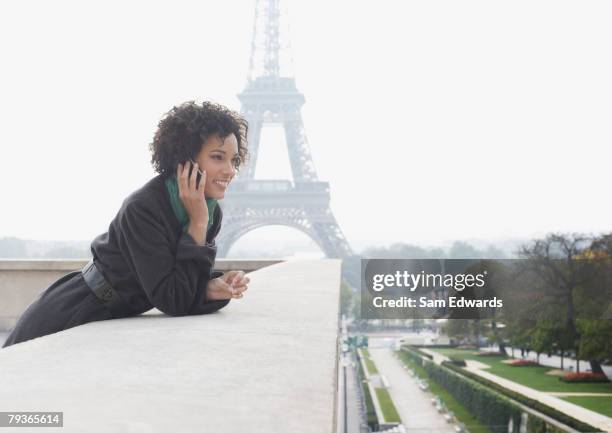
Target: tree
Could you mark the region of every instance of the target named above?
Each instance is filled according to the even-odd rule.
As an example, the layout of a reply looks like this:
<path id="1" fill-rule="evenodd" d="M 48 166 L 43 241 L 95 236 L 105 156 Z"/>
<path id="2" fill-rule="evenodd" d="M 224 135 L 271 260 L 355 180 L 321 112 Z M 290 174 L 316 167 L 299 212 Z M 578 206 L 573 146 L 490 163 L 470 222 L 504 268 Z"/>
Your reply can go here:
<path id="1" fill-rule="evenodd" d="M 470 320 L 464 319 L 448 319 L 448 320 L 443 327 L 444 331 L 449 338 L 457 340 L 461 342 L 465 340 L 469 339 L 472 333 L 472 328 L 470 325 Z"/>
<path id="2" fill-rule="evenodd" d="M 607 320 L 612 319 L 612 233 L 601 235 L 593 240 L 590 250 L 593 259 L 596 259 L 599 269 L 597 276 L 597 280 L 594 285 L 596 293 L 591 293 L 591 298 L 596 298 L 596 307 L 590 317 L 596 317 Z"/>
<path id="3" fill-rule="evenodd" d="M 534 240 L 531 244 L 523 246 L 518 254 L 525 259 L 525 271 L 530 272 L 535 275 L 546 284 L 546 290 L 549 296 L 548 302 L 560 301 L 565 307 L 565 327 L 568 334 L 573 337 L 575 344 L 574 348 L 578 359 L 580 336 L 576 323 L 576 312 L 575 299 L 578 289 L 592 280 L 596 272 L 595 261 L 590 258 L 587 253 L 594 238 L 579 234 L 550 234 L 546 238 Z M 597 360 L 591 359 L 592 371 L 602 370 Z M 577 361 L 577 371 L 579 365 Z"/>
<path id="4" fill-rule="evenodd" d="M 460 241 L 455 241 L 452 245 L 449 252 L 449 258 L 454 259 L 479 259 L 483 257 L 482 252 L 474 247 L 470 244 L 466 242 Z"/>
<path id="5" fill-rule="evenodd" d="M 537 362 L 539 363 L 540 354 L 545 352 L 550 354 L 553 351 L 555 342 L 557 336 L 558 328 L 554 322 L 546 320 L 542 320 L 537 323 L 535 328 L 531 330 L 530 335 L 531 344 L 530 345 L 537 355 Z"/>
<path id="6" fill-rule="evenodd" d="M 444 258 L 445 255 L 443 250 L 439 248 L 427 249 L 415 245 L 400 243 L 396 243 L 388 247 L 371 247 L 364 250 L 362 254 L 362 257 L 384 259 L 384 258 L 397 259 L 437 259 Z"/>
<path id="7" fill-rule="evenodd" d="M 603 359 L 612 359 L 612 322 L 609 320 L 587 319 L 578 319 L 578 326 L 580 330 L 581 336 L 579 348 L 580 357 L 585 359 L 596 360 L 598 366 Z M 592 372 L 604 374 L 603 369 L 599 368 L 598 370 L 594 369 L 592 364 Z"/>
<path id="8" fill-rule="evenodd" d="M 4 237 L 0 239 L 0 258 L 21 258 L 26 257 L 26 248 L 25 243 L 23 240 L 13 237 Z"/>
<path id="9" fill-rule="evenodd" d="M 73 259 L 87 259 L 91 257 L 91 253 L 88 248 L 82 249 L 69 246 L 64 246 L 52 249 L 44 254 L 44 257 L 49 258 L 64 259 L 68 258 Z"/>
<path id="10" fill-rule="evenodd" d="M 501 262 L 497 260 L 484 260 L 479 263 L 481 272 L 487 271 L 487 283 L 483 288 L 484 293 L 480 297 L 486 299 L 491 299 L 501 295 L 508 286 L 510 281 L 509 269 Z M 506 349 L 504 336 L 500 334 L 500 329 L 497 324 L 500 318 L 496 308 L 491 308 L 487 315 L 490 320 L 489 324 L 491 331 L 489 337 L 494 343 L 498 345 L 498 349 L 501 354 L 506 355 Z"/>
<path id="11" fill-rule="evenodd" d="M 347 283 L 345 279 L 342 279 L 340 290 L 340 312 L 348 317 L 352 310 L 352 306 L 354 301 L 354 297 L 353 290 L 349 284 Z"/>

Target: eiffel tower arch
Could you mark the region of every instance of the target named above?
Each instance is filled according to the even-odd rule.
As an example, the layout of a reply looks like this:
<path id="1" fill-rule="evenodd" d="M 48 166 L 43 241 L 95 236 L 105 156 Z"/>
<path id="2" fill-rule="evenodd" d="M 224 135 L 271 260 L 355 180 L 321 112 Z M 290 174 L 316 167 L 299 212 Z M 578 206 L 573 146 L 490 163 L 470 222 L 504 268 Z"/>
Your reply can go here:
<path id="1" fill-rule="evenodd" d="M 250 157 L 246 165 L 231 185 L 221 203 L 224 213 L 223 227 L 218 237 L 218 257 L 225 257 L 234 243 L 245 234 L 260 227 L 275 225 L 291 227 L 304 233 L 312 239 L 329 258 L 346 258 L 353 254 L 330 208 L 330 188 L 328 182 L 319 181 L 311 156 L 301 116 L 301 108 L 305 101 L 304 95 L 297 90 L 294 77 L 282 76 L 281 71 L 283 48 L 281 44 L 280 9 L 279 0 L 257 0 L 248 79 L 246 87 L 238 96 L 241 103 L 241 112 L 250 125 L 248 139 Z M 271 180 L 255 180 L 255 172 L 262 130 L 265 125 L 279 124 L 283 127 L 293 181 L 285 179 Z"/>

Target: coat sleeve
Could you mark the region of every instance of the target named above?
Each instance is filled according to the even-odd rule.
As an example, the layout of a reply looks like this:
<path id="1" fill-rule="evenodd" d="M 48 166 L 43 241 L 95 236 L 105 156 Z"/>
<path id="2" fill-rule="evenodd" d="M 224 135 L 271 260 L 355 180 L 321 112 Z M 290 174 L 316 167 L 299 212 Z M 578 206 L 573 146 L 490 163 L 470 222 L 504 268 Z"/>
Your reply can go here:
<path id="1" fill-rule="evenodd" d="M 194 301 L 188 314 L 193 315 L 210 313 L 222 308 L 227 305 L 230 301 L 229 299 L 225 300 L 206 301 L 206 288 L 209 280 L 215 278 L 222 276 L 224 272 L 216 271 L 211 267 L 208 273 L 204 272 L 201 276 L 198 285 L 202 289 L 197 291 Z M 221 228 L 222 216 L 222 212 L 220 207 L 218 204 L 215 209 L 214 222 L 209 233 L 207 235 L 207 244 L 210 248 L 214 248 L 216 257 L 216 244 L 215 239 Z M 214 257 L 212 264 L 214 267 Z"/>
<path id="2" fill-rule="evenodd" d="M 182 233 L 176 249 L 170 244 L 163 225 L 143 202 L 134 201 L 127 204 L 119 221 L 122 236 L 121 247 L 136 276 L 152 305 L 167 315 L 178 316 L 212 313 L 228 304 L 229 300 L 206 302 L 205 290 L 210 278 L 216 254 L 216 247 L 212 238 L 204 245 L 198 245 L 188 233 Z"/>

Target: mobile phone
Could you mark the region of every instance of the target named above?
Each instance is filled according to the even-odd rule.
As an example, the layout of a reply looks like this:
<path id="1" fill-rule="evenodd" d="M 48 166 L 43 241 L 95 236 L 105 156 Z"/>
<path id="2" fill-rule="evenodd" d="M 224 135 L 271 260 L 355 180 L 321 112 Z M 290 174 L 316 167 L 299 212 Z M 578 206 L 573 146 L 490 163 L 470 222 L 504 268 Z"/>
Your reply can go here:
<path id="1" fill-rule="evenodd" d="M 196 190 L 198 187 L 203 174 L 201 171 L 202 170 L 197 169 L 198 172 L 196 178 Z M 193 159 L 190 159 L 190 160 L 192 164 L 191 166 L 190 164 L 189 175 L 188 177 L 190 178 L 192 174 L 192 172 L 195 162 Z"/>

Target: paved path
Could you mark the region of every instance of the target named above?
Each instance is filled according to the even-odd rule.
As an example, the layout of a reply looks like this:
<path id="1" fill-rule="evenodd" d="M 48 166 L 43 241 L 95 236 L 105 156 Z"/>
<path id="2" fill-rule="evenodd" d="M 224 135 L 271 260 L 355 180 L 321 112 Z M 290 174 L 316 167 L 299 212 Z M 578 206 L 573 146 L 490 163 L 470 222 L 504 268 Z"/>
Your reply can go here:
<path id="1" fill-rule="evenodd" d="M 432 359 L 435 364 L 439 365 L 444 361 L 449 360 L 449 358 L 436 351 L 431 350 L 422 348 L 420 348 L 421 352 L 432 356 Z"/>
<path id="2" fill-rule="evenodd" d="M 491 367 L 489 365 L 478 361 L 472 360 L 465 360 L 466 366 L 480 369 L 487 369 Z"/>
<path id="3" fill-rule="evenodd" d="M 612 432 L 612 419 L 603 415 L 571 403 L 554 396 L 549 393 L 538 391 L 512 381 L 490 373 L 482 369 L 468 366 L 464 369 L 497 383 L 506 388 L 512 390 L 556 409 L 588 424 L 607 432 Z"/>
<path id="4" fill-rule="evenodd" d="M 447 433 L 454 433 L 453 424 L 448 424 L 431 403 L 432 394 L 420 390 L 417 383 L 402 366 L 401 362 L 394 357 L 391 348 L 374 348 L 370 347 L 369 352 L 380 373 L 388 379 L 390 385 L 389 392 L 401 418 L 403 424 L 408 432 Z"/>

